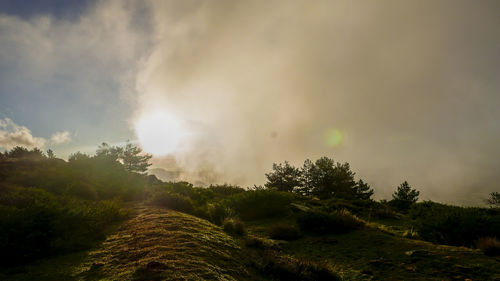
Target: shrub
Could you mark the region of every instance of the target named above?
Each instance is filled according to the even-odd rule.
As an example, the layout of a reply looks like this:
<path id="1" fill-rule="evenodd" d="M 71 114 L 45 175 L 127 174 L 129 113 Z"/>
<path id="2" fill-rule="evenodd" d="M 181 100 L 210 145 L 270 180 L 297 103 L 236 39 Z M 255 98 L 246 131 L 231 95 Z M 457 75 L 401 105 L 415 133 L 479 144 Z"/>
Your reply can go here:
<path id="1" fill-rule="evenodd" d="M 229 234 L 240 235 L 238 236 L 243 236 L 246 232 L 243 222 L 237 219 L 231 218 L 226 218 L 223 222 L 222 226 L 223 226 L 224 231 Z"/>
<path id="2" fill-rule="evenodd" d="M 6 194 L 2 194 L 0 202 L 0 249 L 0 266 L 5 266 L 24 263 L 35 259 L 57 254 L 61 254 L 84 249 L 89 247 L 98 240 L 102 239 L 108 225 L 125 217 L 121 210 L 118 202 L 103 201 L 99 202 L 85 202 L 72 198 L 59 198 L 41 189 L 27 188 L 20 188 Z"/>
<path id="3" fill-rule="evenodd" d="M 272 190 L 260 190 L 256 191 L 249 191 L 233 195 L 229 200 L 229 204 L 243 220 L 254 220 L 286 215 L 290 212 L 289 205 L 291 201 L 291 195 L 286 193 Z"/>
<path id="4" fill-rule="evenodd" d="M 208 188 L 208 189 L 217 194 L 224 195 L 222 196 L 227 196 L 235 194 L 244 192 L 246 190 L 242 188 L 241 187 L 227 184 L 223 184 L 221 185 L 210 185 Z"/>
<path id="5" fill-rule="evenodd" d="M 252 248 L 263 249 L 267 247 L 265 241 L 260 238 L 252 236 L 250 237 L 246 237 L 244 242 L 246 247 Z"/>
<path id="6" fill-rule="evenodd" d="M 289 281 L 294 280 L 304 280 L 319 281 L 326 280 L 330 281 L 341 280 L 340 276 L 325 265 L 314 263 L 306 260 L 298 259 L 287 256 L 282 256 L 273 251 L 269 251 L 264 255 L 261 270 L 265 273 L 269 275 L 275 280 L 285 280 Z"/>
<path id="7" fill-rule="evenodd" d="M 297 218 L 297 222 L 302 231 L 306 232 L 310 232 L 318 234 L 340 233 L 347 232 L 357 229 L 363 226 L 364 223 L 355 216 L 345 210 L 340 211 L 336 211 L 329 213 L 318 211 L 312 211 L 306 212 L 302 214 Z"/>
<path id="8" fill-rule="evenodd" d="M 182 195 L 174 193 L 170 193 L 163 191 L 161 191 L 154 194 L 151 200 L 151 204 L 158 206 L 181 212 L 190 213 L 193 211 L 193 206 L 192 201 L 188 198 Z"/>
<path id="9" fill-rule="evenodd" d="M 410 217 L 414 219 L 413 226 L 421 238 L 428 241 L 436 243 L 458 246 L 465 246 L 469 247 L 473 245 L 475 241 L 481 237 L 500 237 L 500 217 L 498 212 L 494 209 L 485 209 L 468 207 L 468 208 L 444 205 L 428 201 L 422 203 L 418 203 L 413 206 L 409 213 Z"/>
<path id="10" fill-rule="evenodd" d="M 285 241 L 295 240 L 299 238 L 300 237 L 300 233 L 297 227 L 293 225 L 279 224 L 278 225 L 274 225 L 269 228 L 268 230 L 268 234 L 270 238 L 278 240 L 287 240 Z"/>
<path id="11" fill-rule="evenodd" d="M 490 237 L 480 237 L 476 242 L 476 247 L 482 250 L 486 255 L 491 256 L 500 256 L 500 240 L 499 242 L 496 238 Z"/>

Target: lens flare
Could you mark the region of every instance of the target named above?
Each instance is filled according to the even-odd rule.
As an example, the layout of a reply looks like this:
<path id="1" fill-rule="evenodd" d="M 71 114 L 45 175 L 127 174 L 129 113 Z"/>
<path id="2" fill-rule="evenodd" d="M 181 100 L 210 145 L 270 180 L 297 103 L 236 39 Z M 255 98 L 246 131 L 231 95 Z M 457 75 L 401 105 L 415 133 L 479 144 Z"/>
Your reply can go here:
<path id="1" fill-rule="evenodd" d="M 335 147 L 341 144 L 341 143 L 343 139 L 342 133 L 337 129 L 330 129 L 326 131 L 325 136 L 325 142 L 327 146 L 331 147 Z"/>

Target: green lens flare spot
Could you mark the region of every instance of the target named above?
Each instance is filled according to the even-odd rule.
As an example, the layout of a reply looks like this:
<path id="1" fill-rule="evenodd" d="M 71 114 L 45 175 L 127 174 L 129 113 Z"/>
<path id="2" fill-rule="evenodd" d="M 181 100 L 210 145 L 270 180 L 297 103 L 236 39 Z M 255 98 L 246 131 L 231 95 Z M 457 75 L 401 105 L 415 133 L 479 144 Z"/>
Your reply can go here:
<path id="1" fill-rule="evenodd" d="M 339 145 L 342 141 L 343 137 L 342 138 L 342 133 L 337 129 L 329 129 L 325 134 L 325 141 L 327 146 L 334 147 Z"/>

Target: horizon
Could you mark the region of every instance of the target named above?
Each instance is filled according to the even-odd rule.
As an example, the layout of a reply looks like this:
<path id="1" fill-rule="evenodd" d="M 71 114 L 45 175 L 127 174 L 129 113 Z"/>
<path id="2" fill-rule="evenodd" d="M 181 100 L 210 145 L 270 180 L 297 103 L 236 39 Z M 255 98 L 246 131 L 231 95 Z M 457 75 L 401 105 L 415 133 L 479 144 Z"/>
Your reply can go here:
<path id="1" fill-rule="evenodd" d="M 304 160 L 328 156 L 339 162 L 348 162 L 357 176 L 372 185 L 377 199 L 388 199 L 396 187 L 405 180 L 421 192 L 420 199 L 467 205 L 482 205 L 488 194 L 498 190 L 500 159 L 500 110 L 500 55 L 499 2 L 436 1 L 365 3 L 346 1 L 320 1 L 313 3 L 297 1 L 261 1 L 243 2 L 221 1 L 154 1 L 111 0 L 65 1 L 36 0 L 29 4 L 6 0 L 0 4 L 0 150 L 8 150 L 18 145 L 29 148 L 52 149 L 58 157 L 65 159 L 74 152 L 94 153 L 100 144 L 121 145 L 128 139 L 152 155 L 152 168 L 180 172 L 177 179 L 207 184 L 226 183 L 244 186 L 262 185 L 273 164 L 286 161 L 300 167 Z"/>

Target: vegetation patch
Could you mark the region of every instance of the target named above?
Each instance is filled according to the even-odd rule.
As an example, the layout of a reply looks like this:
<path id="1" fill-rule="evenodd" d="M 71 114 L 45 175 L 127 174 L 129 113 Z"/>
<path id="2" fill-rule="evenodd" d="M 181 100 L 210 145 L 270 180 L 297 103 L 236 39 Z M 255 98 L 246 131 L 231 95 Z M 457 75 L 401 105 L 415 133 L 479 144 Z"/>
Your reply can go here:
<path id="1" fill-rule="evenodd" d="M 251 220 L 262 219 L 281 216 L 285 216 L 290 213 L 289 205 L 290 205 L 292 198 L 288 193 L 271 190 L 258 190 L 256 191 L 249 191 L 232 196 L 229 200 L 229 205 L 238 215 L 242 220 Z"/>
<path id="2" fill-rule="evenodd" d="M 482 250 L 486 255 L 491 256 L 500 256 L 500 241 L 495 238 L 491 237 L 481 237 L 483 238 L 479 238 L 476 242 L 476 247 Z"/>
<path id="3" fill-rule="evenodd" d="M 225 232 L 232 235 L 237 235 L 242 236 L 246 234 L 246 230 L 243 222 L 237 219 L 233 218 L 226 218 L 223 223 L 222 225 Z"/>
<path id="4" fill-rule="evenodd" d="M 91 252 L 89 258 L 80 269 L 79 278 L 87 280 L 166 280 L 250 280 L 251 276 L 246 269 L 248 261 L 239 247 L 232 238 L 224 233 L 216 226 L 204 220 L 178 212 L 148 207 L 138 209 L 138 215 L 125 223 L 117 233 L 109 237 L 98 250 Z"/>
<path id="5" fill-rule="evenodd" d="M 287 240 L 285 241 L 295 240 L 299 238 L 301 234 L 297 226 L 293 225 L 285 224 L 277 224 L 269 227 L 268 232 L 269 237 L 273 239 L 280 240 Z"/>
<path id="6" fill-rule="evenodd" d="M 297 223 L 302 231 L 306 232 L 319 234 L 340 233 L 348 232 L 357 229 L 361 228 L 364 224 L 360 219 L 353 215 L 349 212 L 345 210 L 335 211 L 331 213 L 328 213 L 320 211 L 312 211 L 306 212 L 300 215 L 297 219 Z"/>

